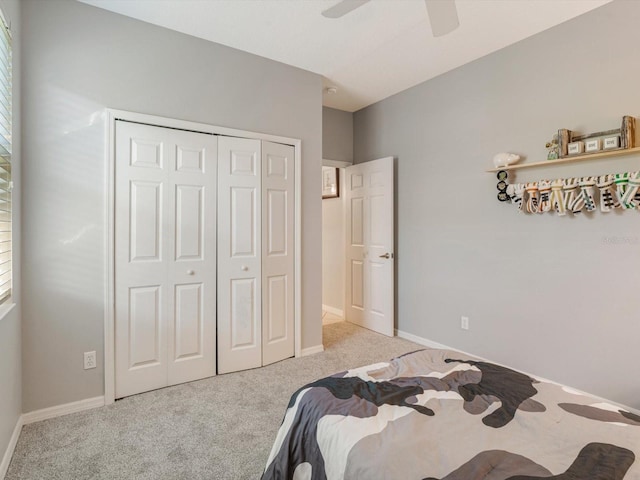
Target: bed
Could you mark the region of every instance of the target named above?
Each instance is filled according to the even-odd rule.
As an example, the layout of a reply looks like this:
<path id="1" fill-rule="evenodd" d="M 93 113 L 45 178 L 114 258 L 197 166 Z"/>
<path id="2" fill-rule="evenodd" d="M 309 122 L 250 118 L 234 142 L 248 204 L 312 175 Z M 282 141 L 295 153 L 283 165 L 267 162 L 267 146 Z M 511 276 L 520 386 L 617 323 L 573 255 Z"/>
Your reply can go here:
<path id="1" fill-rule="evenodd" d="M 265 469 L 262 479 L 330 479 L 513 480 L 545 479 L 564 480 L 640 480 L 640 416 L 608 403 L 555 383 L 539 380 L 510 369 L 448 350 L 424 349 L 381 363 L 342 372 L 306 385 L 292 395 Z"/>

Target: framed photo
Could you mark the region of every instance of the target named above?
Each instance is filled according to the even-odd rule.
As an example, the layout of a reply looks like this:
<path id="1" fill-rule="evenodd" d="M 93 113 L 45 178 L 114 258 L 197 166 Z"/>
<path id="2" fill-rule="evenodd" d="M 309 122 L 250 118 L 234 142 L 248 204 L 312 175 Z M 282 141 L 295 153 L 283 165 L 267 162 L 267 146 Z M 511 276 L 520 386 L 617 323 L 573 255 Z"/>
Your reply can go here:
<path id="1" fill-rule="evenodd" d="M 323 166 L 322 169 L 322 199 L 335 198 L 339 197 L 339 175 L 338 168 Z"/>

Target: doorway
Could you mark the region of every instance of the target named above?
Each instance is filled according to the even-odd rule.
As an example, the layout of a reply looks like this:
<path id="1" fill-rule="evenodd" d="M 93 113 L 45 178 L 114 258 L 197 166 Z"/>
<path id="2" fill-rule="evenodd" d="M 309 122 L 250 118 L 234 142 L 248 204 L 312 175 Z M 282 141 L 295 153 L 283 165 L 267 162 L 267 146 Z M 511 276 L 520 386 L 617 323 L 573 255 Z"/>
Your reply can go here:
<path id="1" fill-rule="evenodd" d="M 342 319 L 388 336 L 394 336 L 395 312 L 395 280 L 394 161 L 393 156 L 354 165 L 338 165 L 343 162 L 323 161 L 323 169 L 336 170 L 327 174 L 335 175 L 338 192 L 323 198 L 323 324 Z M 327 182 L 325 173 L 323 177 L 323 189 L 329 191 Z"/>
<path id="2" fill-rule="evenodd" d="M 322 235 L 322 325 L 344 321 L 345 277 L 345 239 L 344 168 L 350 165 L 349 163 L 329 160 L 323 160 Z"/>

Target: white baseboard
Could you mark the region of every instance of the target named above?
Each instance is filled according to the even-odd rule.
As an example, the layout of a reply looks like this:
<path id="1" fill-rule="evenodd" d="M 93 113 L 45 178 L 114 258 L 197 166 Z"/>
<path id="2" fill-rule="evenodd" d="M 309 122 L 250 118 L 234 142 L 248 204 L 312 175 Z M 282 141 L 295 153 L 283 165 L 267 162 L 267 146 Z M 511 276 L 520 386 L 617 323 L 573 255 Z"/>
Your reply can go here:
<path id="1" fill-rule="evenodd" d="M 325 347 L 321 344 L 312 347 L 301 349 L 300 353 L 300 357 L 306 356 L 314 354 L 323 352 Z"/>
<path id="2" fill-rule="evenodd" d="M 69 414 L 104 406 L 105 402 L 104 396 L 99 396 L 65 404 L 38 410 L 23 414 L 22 419 L 24 425 L 57 417 Z"/>
<path id="3" fill-rule="evenodd" d="M 6 475 L 18 441 L 23 425 L 23 416 L 20 416 L 17 421 L 13 432 L 0 464 L 0 479 L 4 479 Z"/>
<path id="4" fill-rule="evenodd" d="M 322 307 L 323 311 L 325 311 L 341 318 L 344 318 L 344 311 L 340 309 L 326 305 L 323 304 Z"/>
<path id="5" fill-rule="evenodd" d="M 604 402 L 616 405 L 629 412 L 640 415 L 640 410 L 631 407 L 590 393 L 571 386 L 565 385 L 549 379 L 505 365 L 495 361 L 488 359 L 445 345 L 396 329 L 395 331 L 397 336 L 421 345 L 431 348 L 450 350 L 462 353 L 467 356 L 474 357 L 482 361 L 488 362 L 505 367 L 545 382 L 550 383 L 569 388 L 574 391 L 582 395 L 593 397 Z"/>
<path id="6" fill-rule="evenodd" d="M 490 361 L 481 357 L 477 355 L 466 352 L 443 344 L 438 343 L 434 341 L 396 329 L 395 330 L 396 336 L 430 348 L 442 349 L 449 350 L 453 350 L 464 354 L 473 357 L 477 358 L 481 360 Z"/>

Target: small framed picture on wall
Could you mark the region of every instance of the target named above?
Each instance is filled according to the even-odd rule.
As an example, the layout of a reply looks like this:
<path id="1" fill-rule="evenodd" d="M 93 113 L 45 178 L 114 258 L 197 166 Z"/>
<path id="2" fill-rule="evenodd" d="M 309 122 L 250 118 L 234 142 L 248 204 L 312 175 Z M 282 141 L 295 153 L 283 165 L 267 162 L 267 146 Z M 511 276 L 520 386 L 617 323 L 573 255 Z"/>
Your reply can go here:
<path id="1" fill-rule="evenodd" d="M 322 169 L 322 199 L 335 198 L 339 197 L 339 175 L 338 168 L 323 166 Z"/>

